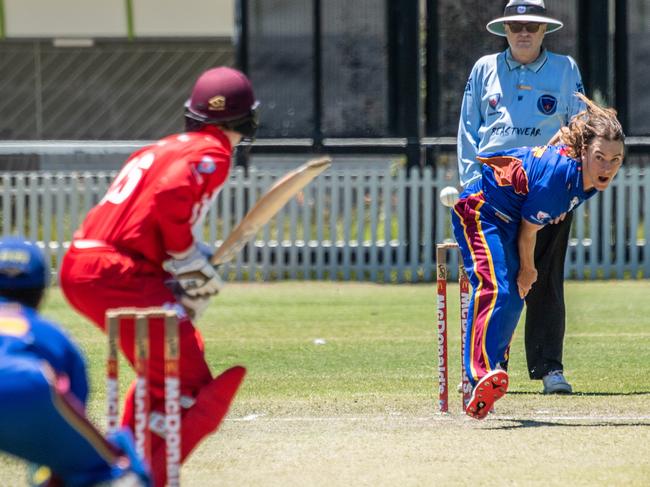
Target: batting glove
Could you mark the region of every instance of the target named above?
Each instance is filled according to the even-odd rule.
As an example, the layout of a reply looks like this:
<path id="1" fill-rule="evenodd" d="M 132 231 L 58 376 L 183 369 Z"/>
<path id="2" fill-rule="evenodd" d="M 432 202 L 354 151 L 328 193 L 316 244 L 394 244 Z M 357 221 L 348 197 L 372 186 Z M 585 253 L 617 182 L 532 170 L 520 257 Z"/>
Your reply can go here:
<path id="1" fill-rule="evenodd" d="M 197 247 L 193 245 L 190 250 L 181 254 L 172 255 L 173 258 L 168 260 L 163 263 L 163 269 L 168 272 L 174 277 L 184 294 L 192 298 L 212 296 L 217 294 L 223 288 L 224 284 L 217 272 L 215 268 L 211 265 L 206 257 Z"/>
<path id="2" fill-rule="evenodd" d="M 177 296 L 177 298 L 180 302 L 191 320 L 198 320 L 207 308 L 209 304 L 210 297 L 199 297 L 193 298 L 189 296 L 185 295 Z"/>

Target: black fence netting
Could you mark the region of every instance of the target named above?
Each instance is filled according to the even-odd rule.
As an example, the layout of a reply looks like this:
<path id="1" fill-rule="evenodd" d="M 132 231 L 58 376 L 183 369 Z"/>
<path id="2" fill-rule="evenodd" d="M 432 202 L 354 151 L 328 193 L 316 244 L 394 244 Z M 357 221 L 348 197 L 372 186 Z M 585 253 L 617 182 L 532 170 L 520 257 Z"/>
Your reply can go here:
<path id="1" fill-rule="evenodd" d="M 261 117 L 263 121 L 259 133 L 260 137 L 309 137 L 313 134 L 314 118 L 314 38 L 313 6 L 311 1 L 283 0 L 253 0 L 248 2 L 247 43 L 247 70 L 255 87 L 256 94 L 261 103 Z"/>
<path id="2" fill-rule="evenodd" d="M 331 0 L 323 2 L 322 19 L 322 132 L 327 137 L 374 137 L 389 136 L 389 88 L 388 29 L 387 8 L 384 0 Z"/>
<path id="3" fill-rule="evenodd" d="M 319 9 L 314 1 L 294 0 L 252 0 L 248 2 L 247 45 L 247 67 L 262 105 L 261 109 L 264 123 L 260 131 L 260 137 L 312 137 L 316 132 L 325 137 L 375 137 L 388 136 L 388 84 L 389 80 L 387 7 L 385 0 L 330 0 L 320 3 Z"/>

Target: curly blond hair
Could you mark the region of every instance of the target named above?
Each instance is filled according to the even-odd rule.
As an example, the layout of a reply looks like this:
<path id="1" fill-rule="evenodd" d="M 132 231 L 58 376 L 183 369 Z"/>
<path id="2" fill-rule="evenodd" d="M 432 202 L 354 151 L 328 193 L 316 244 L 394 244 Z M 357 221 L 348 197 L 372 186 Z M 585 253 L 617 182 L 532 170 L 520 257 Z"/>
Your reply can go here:
<path id="1" fill-rule="evenodd" d="M 561 127 L 560 141 L 567 146 L 569 156 L 575 159 L 580 159 L 582 149 L 586 147 L 598 136 L 610 141 L 620 141 L 624 143 L 625 137 L 622 127 L 617 117 L 617 113 L 615 109 L 601 107 L 581 93 L 574 94 L 586 104 L 586 109 L 573 117 L 567 127 Z"/>

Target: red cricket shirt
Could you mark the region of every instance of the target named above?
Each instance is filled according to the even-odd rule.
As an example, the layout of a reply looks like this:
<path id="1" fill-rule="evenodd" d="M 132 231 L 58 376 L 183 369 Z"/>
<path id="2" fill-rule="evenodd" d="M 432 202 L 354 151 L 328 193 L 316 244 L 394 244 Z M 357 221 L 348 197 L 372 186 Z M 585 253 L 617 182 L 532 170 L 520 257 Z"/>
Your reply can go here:
<path id="1" fill-rule="evenodd" d="M 75 240 L 82 239 L 103 241 L 123 251 L 142 256 L 153 263 L 160 264 L 169 257 L 169 252 L 183 252 L 193 244 L 192 226 L 209 205 L 213 197 L 224 184 L 230 172 L 232 148 L 228 139 L 220 129 L 206 125 L 202 131 L 171 135 L 132 154 L 98 205 L 91 210 L 74 236 Z"/>

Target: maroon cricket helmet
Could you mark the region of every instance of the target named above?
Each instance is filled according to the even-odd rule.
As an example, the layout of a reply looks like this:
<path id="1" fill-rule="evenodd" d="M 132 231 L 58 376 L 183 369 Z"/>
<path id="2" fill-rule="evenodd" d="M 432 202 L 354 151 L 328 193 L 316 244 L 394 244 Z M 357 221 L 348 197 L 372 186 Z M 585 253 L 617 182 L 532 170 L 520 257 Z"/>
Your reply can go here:
<path id="1" fill-rule="evenodd" d="M 222 125 L 239 132 L 248 137 L 254 135 L 258 121 L 257 108 L 259 104 L 256 100 L 250 81 L 243 73 L 235 69 L 227 67 L 218 67 L 207 70 L 199 76 L 194 86 L 190 97 L 185 106 L 185 116 L 202 123 Z"/>

